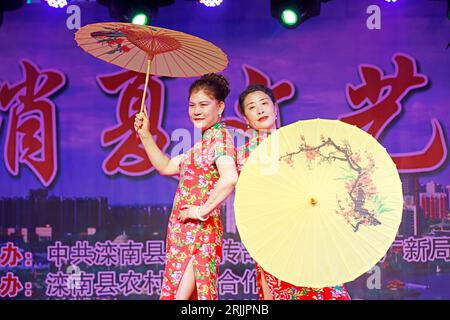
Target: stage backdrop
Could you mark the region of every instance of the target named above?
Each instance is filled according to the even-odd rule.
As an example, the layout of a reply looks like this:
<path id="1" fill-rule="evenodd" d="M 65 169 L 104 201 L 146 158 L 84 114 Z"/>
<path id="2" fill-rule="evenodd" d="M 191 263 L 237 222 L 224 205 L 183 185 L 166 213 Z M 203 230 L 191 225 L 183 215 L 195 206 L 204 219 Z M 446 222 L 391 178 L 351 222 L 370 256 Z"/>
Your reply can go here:
<path id="1" fill-rule="evenodd" d="M 160 291 L 164 258 L 166 227 L 178 181 L 175 177 L 160 177 L 134 140 L 132 123 L 144 85 L 143 76 L 97 60 L 78 47 L 74 39 L 78 17 L 81 25 L 111 20 L 107 9 L 92 2 L 80 2 L 67 11 L 48 7 L 45 2 L 28 4 L 18 11 L 6 12 L 0 34 L 0 146 L 3 155 L 0 166 L 0 297 L 7 299 L 157 299 Z M 215 43 L 227 53 L 230 63 L 224 74 L 231 82 L 231 93 L 226 101 L 225 119 L 230 128 L 246 129 L 237 109 L 237 96 L 250 83 L 264 83 L 274 90 L 280 110 L 280 126 L 304 119 L 317 118 L 338 119 L 359 126 L 377 138 L 388 150 L 401 173 L 405 202 L 402 225 L 395 242 L 387 254 L 372 270 L 347 285 L 353 299 L 450 299 L 450 235 L 449 214 L 450 170 L 447 157 L 450 97 L 449 21 L 446 14 L 446 1 L 351 1 L 337 0 L 322 4 L 321 15 L 292 30 L 285 29 L 271 17 L 269 1 L 257 0 L 235 1 L 225 0 L 219 8 L 209 8 L 183 0 L 160 10 L 154 25 L 190 33 Z M 194 80 L 152 77 L 148 86 L 152 131 L 159 146 L 168 154 L 176 154 L 192 145 L 195 133 L 188 118 L 188 86 Z M 220 299 L 256 299 L 254 264 L 238 237 L 231 198 L 223 204 L 225 237 L 219 284 Z"/>

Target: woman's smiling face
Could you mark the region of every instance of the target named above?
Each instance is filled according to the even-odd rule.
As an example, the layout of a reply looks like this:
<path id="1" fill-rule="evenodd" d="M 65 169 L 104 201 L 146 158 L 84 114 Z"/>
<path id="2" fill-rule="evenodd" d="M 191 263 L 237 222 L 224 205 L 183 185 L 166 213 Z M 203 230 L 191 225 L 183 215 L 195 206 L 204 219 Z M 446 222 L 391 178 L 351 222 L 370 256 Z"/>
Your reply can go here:
<path id="1" fill-rule="evenodd" d="M 189 116 L 192 122 L 196 128 L 204 130 L 209 128 L 220 120 L 219 114 L 222 114 L 224 109 L 224 102 L 220 102 L 207 94 L 204 90 L 199 90 L 191 94 L 189 101 Z"/>

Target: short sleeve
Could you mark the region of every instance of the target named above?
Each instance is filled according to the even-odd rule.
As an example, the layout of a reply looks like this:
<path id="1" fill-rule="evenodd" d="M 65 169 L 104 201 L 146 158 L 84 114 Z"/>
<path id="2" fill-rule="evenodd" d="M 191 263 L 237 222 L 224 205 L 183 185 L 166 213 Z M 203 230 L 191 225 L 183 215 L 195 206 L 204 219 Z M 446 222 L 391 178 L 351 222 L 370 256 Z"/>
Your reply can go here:
<path id="1" fill-rule="evenodd" d="M 210 156 L 213 163 L 215 163 L 219 157 L 223 156 L 227 156 L 231 157 L 236 162 L 236 152 L 233 141 L 232 136 L 226 128 L 218 130 L 213 139 L 212 143 Z"/>

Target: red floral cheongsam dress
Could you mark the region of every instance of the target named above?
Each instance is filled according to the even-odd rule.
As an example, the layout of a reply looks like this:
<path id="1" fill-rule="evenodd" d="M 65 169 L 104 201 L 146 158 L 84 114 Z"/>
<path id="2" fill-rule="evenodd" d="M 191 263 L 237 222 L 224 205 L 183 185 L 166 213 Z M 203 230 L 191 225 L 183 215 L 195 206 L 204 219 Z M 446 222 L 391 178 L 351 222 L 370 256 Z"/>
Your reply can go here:
<path id="1" fill-rule="evenodd" d="M 350 298 L 348 293 L 344 285 L 340 285 L 332 287 L 318 288 L 299 287 L 280 280 L 261 268 L 259 264 L 255 262 L 257 287 L 258 287 L 258 295 L 260 300 L 264 300 L 264 295 L 262 285 L 262 274 L 265 278 L 271 295 L 274 300 L 349 300 Z M 237 166 L 238 172 L 239 174 L 251 151 L 255 149 L 270 133 L 270 131 L 259 131 L 253 130 L 252 135 L 248 142 L 241 146 L 237 151 Z"/>
<path id="2" fill-rule="evenodd" d="M 186 268 L 191 258 L 193 259 L 194 274 L 196 279 L 197 299 L 202 300 L 218 299 L 217 281 L 222 249 L 222 241 L 223 231 L 220 216 L 220 208 L 218 207 L 211 212 L 207 220 L 203 222 L 198 220 L 188 220 L 183 223 L 177 219 L 180 208 L 184 205 L 192 205 L 199 206 L 205 203 L 219 178 L 219 173 L 215 161 L 221 156 L 231 156 L 235 162 L 235 151 L 232 138 L 222 122 L 218 122 L 202 133 L 202 139 L 183 155 L 180 165 L 180 180 L 176 193 L 167 231 L 166 246 L 166 263 L 161 292 L 161 299 L 165 300 L 174 299 L 179 285 Z"/>

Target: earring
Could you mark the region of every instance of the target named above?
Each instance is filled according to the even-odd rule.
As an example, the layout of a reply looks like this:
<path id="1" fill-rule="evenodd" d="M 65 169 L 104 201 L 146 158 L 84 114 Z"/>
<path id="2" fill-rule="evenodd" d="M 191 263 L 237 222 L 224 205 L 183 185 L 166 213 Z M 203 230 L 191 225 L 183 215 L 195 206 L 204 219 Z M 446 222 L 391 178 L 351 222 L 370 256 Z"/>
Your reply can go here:
<path id="1" fill-rule="evenodd" d="M 220 113 L 217 115 L 220 117 L 222 117 L 222 114 Z"/>
<path id="2" fill-rule="evenodd" d="M 250 129 L 250 127 L 248 123 L 247 124 L 247 129 Z"/>

